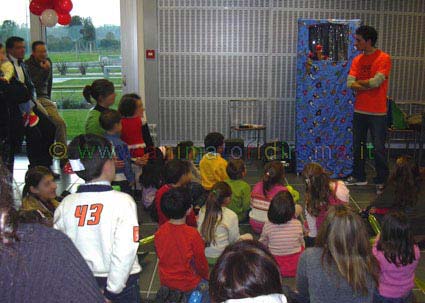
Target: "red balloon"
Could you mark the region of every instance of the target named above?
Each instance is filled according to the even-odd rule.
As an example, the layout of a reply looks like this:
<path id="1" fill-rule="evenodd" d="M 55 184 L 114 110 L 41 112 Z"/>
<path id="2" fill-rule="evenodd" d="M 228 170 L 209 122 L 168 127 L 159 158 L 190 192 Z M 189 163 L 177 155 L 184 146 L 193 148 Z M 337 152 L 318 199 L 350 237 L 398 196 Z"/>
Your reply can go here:
<path id="1" fill-rule="evenodd" d="M 41 5 L 45 7 L 45 9 L 53 9 L 54 7 L 54 0 L 37 0 L 37 1 L 42 4 Z"/>
<path id="2" fill-rule="evenodd" d="M 59 14 L 64 14 L 68 13 L 72 10 L 73 6 L 72 1 L 70 0 L 54 0 L 54 7 L 55 11 Z"/>
<path id="3" fill-rule="evenodd" d="M 58 13 L 58 23 L 61 25 L 66 25 L 70 24 L 71 20 L 71 15 L 68 13 L 64 14 Z"/>
<path id="4" fill-rule="evenodd" d="M 45 7 L 37 0 L 32 0 L 30 3 L 29 8 L 31 13 L 33 13 L 35 15 L 40 16 L 41 14 L 45 9 Z"/>

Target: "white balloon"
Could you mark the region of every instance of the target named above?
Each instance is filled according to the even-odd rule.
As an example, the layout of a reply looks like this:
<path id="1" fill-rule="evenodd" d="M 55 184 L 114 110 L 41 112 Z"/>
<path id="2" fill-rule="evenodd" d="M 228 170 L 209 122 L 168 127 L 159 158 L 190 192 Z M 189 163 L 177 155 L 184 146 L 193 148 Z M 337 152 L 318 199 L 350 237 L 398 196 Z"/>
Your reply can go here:
<path id="1" fill-rule="evenodd" d="M 56 25 L 58 21 L 58 17 L 56 11 L 52 9 L 45 9 L 42 13 L 40 17 L 40 20 L 42 24 L 48 27 L 52 27 Z"/>

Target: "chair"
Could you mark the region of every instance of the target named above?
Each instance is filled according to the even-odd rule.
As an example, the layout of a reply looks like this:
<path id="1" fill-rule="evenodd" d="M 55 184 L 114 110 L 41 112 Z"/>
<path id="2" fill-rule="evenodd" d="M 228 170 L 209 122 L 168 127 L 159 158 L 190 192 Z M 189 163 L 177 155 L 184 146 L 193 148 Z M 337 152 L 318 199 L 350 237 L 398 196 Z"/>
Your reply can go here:
<path id="1" fill-rule="evenodd" d="M 265 144 L 266 140 L 266 126 L 263 120 L 264 113 L 261 104 L 258 100 L 246 99 L 240 100 L 231 100 L 228 102 L 229 124 L 229 138 L 232 138 L 232 134 L 235 133 L 237 138 L 241 138 L 243 134 L 254 134 L 254 136 L 248 137 L 255 139 L 257 144 L 258 149 L 261 138 Z"/>

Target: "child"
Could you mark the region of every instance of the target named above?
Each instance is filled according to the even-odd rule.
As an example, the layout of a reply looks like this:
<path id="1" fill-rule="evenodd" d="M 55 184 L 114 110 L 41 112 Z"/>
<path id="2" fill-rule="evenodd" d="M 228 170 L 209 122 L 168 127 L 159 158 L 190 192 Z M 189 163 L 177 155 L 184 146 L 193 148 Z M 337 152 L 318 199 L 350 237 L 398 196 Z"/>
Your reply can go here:
<path id="1" fill-rule="evenodd" d="M 349 202 L 349 191 L 343 181 L 334 180 L 330 179 L 329 174 L 325 172 L 319 164 L 315 163 L 310 163 L 305 166 L 302 173 L 306 183 L 306 190 L 305 199 L 306 211 L 305 211 L 307 235 L 306 240 L 306 246 L 309 247 L 314 246 L 314 239 L 316 238 L 318 230 L 326 217 L 328 206 L 342 204 Z"/>
<path id="2" fill-rule="evenodd" d="M 303 230 L 301 222 L 295 218 L 295 204 L 292 195 L 287 191 L 282 191 L 276 194 L 272 200 L 267 214 L 268 218 L 263 228 L 259 241 L 263 243 L 270 251 L 279 265 L 282 276 L 287 277 L 295 277 L 299 258 L 304 248 Z"/>
<path id="3" fill-rule="evenodd" d="M 177 157 L 178 159 L 187 160 L 191 164 L 192 180 L 192 181 L 197 183 L 201 183 L 201 177 L 199 169 L 195 166 L 194 161 L 195 154 L 196 150 L 192 141 L 183 141 L 178 144 L 176 149 L 177 151 Z"/>
<path id="4" fill-rule="evenodd" d="M 90 85 L 86 85 L 83 91 L 83 95 L 86 101 L 91 104 L 91 97 L 95 99 L 96 103 L 95 107 L 90 110 L 87 116 L 85 123 L 85 134 L 94 134 L 102 136 L 105 134 L 105 130 L 101 127 L 99 119 L 100 118 L 100 114 L 114 104 L 116 95 L 114 85 L 113 83 L 106 79 L 97 79 Z"/>
<path id="5" fill-rule="evenodd" d="M 205 190 L 211 190 L 211 189 L 215 183 L 228 179 L 228 176 L 226 172 L 227 161 L 221 157 L 221 154 L 224 150 L 224 137 L 222 134 L 214 132 L 216 133 L 210 133 L 205 137 L 204 142 L 205 148 L 207 153 L 204 155 L 199 164 L 201 177 L 201 183 Z"/>
<path id="6" fill-rule="evenodd" d="M 249 184 L 242 180 L 246 175 L 246 170 L 245 165 L 242 159 L 231 159 L 228 163 L 226 170 L 227 173 L 230 178 L 225 181 L 231 187 L 232 193 L 231 202 L 227 207 L 232 210 L 237 214 L 239 222 L 245 222 L 248 218 L 248 214 L 250 207 L 250 202 L 251 188 Z"/>
<path id="7" fill-rule="evenodd" d="M 170 219 L 162 212 L 161 203 L 161 199 L 164 194 L 172 188 L 183 187 L 190 183 L 191 179 L 191 175 L 190 166 L 188 162 L 183 160 L 174 159 L 166 163 L 165 168 L 165 184 L 156 192 L 155 199 L 155 208 L 157 212 L 158 222 L 160 226 Z M 197 227 L 196 218 L 193 209 L 188 215 L 186 219 L 186 223 L 190 226 Z"/>
<path id="8" fill-rule="evenodd" d="M 344 204 L 330 207 L 326 219 L 320 228 L 315 247 L 310 248 L 305 250 L 300 257 L 297 270 L 296 283 L 299 302 L 356 303 L 372 302 L 374 290 L 378 281 L 379 267 L 371 249 L 365 226 L 360 216 Z"/>
<path id="9" fill-rule="evenodd" d="M 113 190 L 111 184 L 115 176 L 115 169 L 114 162 L 111 158 L 112 144 L 105 138 L 92 134 L 78 136 L 72 140 L 68 148 L 68 154 L 73 171 L 81 178 L 85 180 L 85 184 L 80 185 L 76 193 L 66 196 L 54 213 L 54 227 L 69 236 L 86 261 L 95 276 L 99 286 L 103 291 L 106 299 L 119 302 L 136 302 L 140 301 L 139 286 L 139 276 L 141 269 L 136 255 L 139 244 L 139 229 L 136 208 L 133 198 L 127 194 Z"/>
<path id="10" fill-rule="evenodd" d="M 139 179 L 141 185 L 142 191 L 142 203 L 145 209 L 149 211 L 154 203 L 156 193 L 158 189 L 162 186 L 164 182 L 164 178 L 165 160 L 163 154 L 159 148 L 155 148 L 149 152 L 149 158 L 148 162 L 144 168 L 142 174 Z"/>
<path id="11" fill-rule="evenodd" d="M 285 178 L 284 173 L 284 167 L 282 163 L 278 161 L 273 161 L 266 164 L 263 179 L 254 186 L 251 195 L 251 210 L 249 214 L 251 226 L 255 233 L 261 234 L 263 226 L 267 219 L 267 212 L 269 208 L 270 202 L 277 193 L 281 191 L 289 191 L 289 186 L 284 186 L 284 182 Z M 295 215 L 297 218 L 302 211 L 301 206 L 296 205 Z M 291 189 L 293 195 L 299 195 L 297 191 Z"/>
<path id="12" fill-rule="evenodd" d="M 209 302 L 208 289 L 208 279 L 209 273 L 208 264 L 205 255 L 203 242 L 197 230 L 186 225 L 186 216 L 190 213 L 191 207 L 190 196 L 187 189 L 181 188 L 173 188 L 164 194 L 161 200 L 161 210 L 170 220 L 161 225 L 155 235 L 155 246 L 159 261 L 159 275 L 162 288 L 157 294 L 156 302 L 167 302 L 167 294 L 164 287 L 185 293 L 188 299 L 193 291 L 198 290 L 202 292 L 202 302 Z"/>
<path id="13" fill-rule="evenodd" d="M 121 191 L 131 195 L 131 190 L 134 186 L 135 182 L 135 179 L 131 164 L 131 157 L 128 148 L 127 144 L 123 142 L 120 138 L 121 128 L 122 130 L 121 121 L 121 115 L 115 110 L 108 109 L 102 112 L 100 116 L 100 124 L 102 128 L 106 131 L 105 138 L 109 140 L 112 144 L 114 148 L 114 153 L 118 158 L 120 160 L 124 161 L 124 168 L 116 168 L 116 172 L 114 182 L 113 180 L 112 185 L 120 185 Z"/>
<path id="14" fill-rule="evenodd" d="M 248 234 L 240 235 L 237 215 L 231 210 L 226 207 L 230 202 L 232 193 L 230 186 L 224 182 L 218 182 L 213 187 L 208 196 L 205 206 L 201 208 L 198 219 L 198 230 L 206 243 L 205 254 L 210 264 L 215 264 L 217 259 L 228 245 L 233 243 L 240 239 L 252 239 L 252 235 Z"/>
<path id="15" fill-rule="evenodd" d="M 283 287 L 278 265 L 268 250 L 259 241 L 248 240 L 244 241 L 239 241 L 227 247 L 222 254 L 211 272 L 210 279 L 210 293 L 212 302 L 239 303 L 285 303 L 288 301 L 282 291 Z"/>
<path id="16" fill-rule="evenodd" d="M 412 231 L 407 217 L 403 212 L 389 212 L 384 218 L 380 235 L 376 239 L 373 249 L 373 253 L 380 265 L 380 269 L 379 288 L 375 291 L 374 298 L 374 302 L 378 303 L 383 302 L 413 302 L 413 293 L 415 270 L 419 264 L 420 252 L 418 246 L 414 243 Z"/>
<path id="17" fill-rule="evenodd" d="M 13 64 L 8 60 L 6 56 L 6 52 L 4 46 L 0 42 L 0 80 L 9 84 L 13 77 L 15 72 Z M 32 100 L 27 101 L 19 104 L 19 108 L 23 116 L 24 126 L 28 126 L 33 127 L 37 125 L 39 121 L 39 117 L 34 113 L 33 109 Z"/>

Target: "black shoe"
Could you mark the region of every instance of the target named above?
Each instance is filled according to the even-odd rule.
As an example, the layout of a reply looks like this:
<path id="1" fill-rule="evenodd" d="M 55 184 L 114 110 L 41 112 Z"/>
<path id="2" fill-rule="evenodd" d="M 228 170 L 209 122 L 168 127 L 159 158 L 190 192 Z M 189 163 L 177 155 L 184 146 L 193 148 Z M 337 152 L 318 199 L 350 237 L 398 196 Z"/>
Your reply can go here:
<path id="1" fill-rule="evenodd" d="M 346 186 L 350 186 L 354 185 L 359 186 L 367 185 L 367 180 L 359 180 L 356 178 L 352 176 L 349 176 L 344 182 Z"/>

